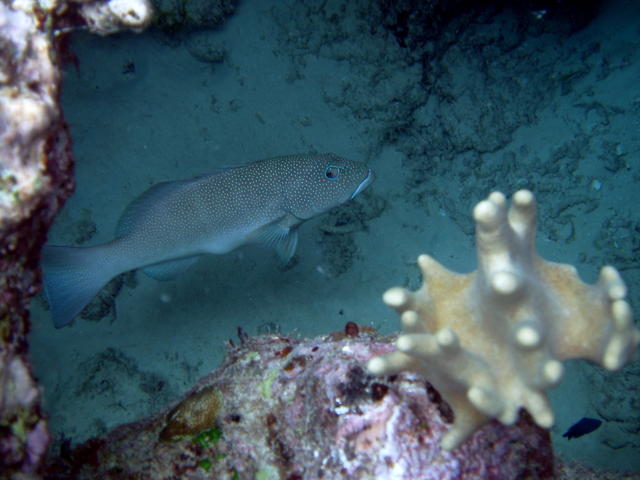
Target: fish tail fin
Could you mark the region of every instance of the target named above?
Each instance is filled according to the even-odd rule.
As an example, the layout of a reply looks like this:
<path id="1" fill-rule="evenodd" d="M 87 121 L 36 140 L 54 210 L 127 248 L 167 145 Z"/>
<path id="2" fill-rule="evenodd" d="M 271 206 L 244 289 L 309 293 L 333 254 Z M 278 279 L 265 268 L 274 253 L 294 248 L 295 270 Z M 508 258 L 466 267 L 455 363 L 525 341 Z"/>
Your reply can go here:
<path id="1" fill-rule="evenodd" d="M 70 323 L 82 310 L 108 281 L 114 276 L 108 268 L 103 268 L 103 262 L 99 261 L 100 255 L 96 255 L 96 248 L 87 248 L 52 246 L 43 246 L 41 264 L 44 277 L 44 291 L 49 304 L 53 322 L 56 328 L 60 328 Z"/>

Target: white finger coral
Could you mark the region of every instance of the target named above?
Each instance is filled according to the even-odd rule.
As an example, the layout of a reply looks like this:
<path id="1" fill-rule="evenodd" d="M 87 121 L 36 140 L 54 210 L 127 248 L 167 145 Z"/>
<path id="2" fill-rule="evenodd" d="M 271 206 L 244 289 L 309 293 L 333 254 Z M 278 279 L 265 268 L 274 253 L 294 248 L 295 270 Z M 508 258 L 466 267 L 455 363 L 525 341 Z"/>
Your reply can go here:
<path id="1" fill-rule="evenodd" d="M 535 248 L 536 220 L 536 203 L 531 191 L 521 190 L 514 195 L 512 205 L 508 210 L 504 194 L 495 192 L 476 206 L 473 213 L 476 224 L 478 270 L 467 275 L 450 272 L 427 254 L 417 258 L 424 278 L 423 287 L 415 292 L 395 287 L 384 294 L 383 301 L 400 313 L 404 332 L 397 340 L 395 352 L 370 359 L 367 367 L 372 374 L 385 375 L 406 371 L 421 373 L 439 391 L 454 411 L 454 423 L 441 444 L 447 450 L 453 449 L 494 417 L 504 424 L 514 424 L 521 408 L 526 409 L 538 425 L 547 428 L 552 426 L 555 417 L 545 391 L 558 384 L 563 375 L 563 360 L 578 358 L 590 360 L 610 370 L 616 370 L 632 360 L 640 338 L 640 332 L 633 324 L 631 308 L 625 299 L 626 287 L 615 268 L 608 266 L 602 268 L 598 282 L 593 285 L 583 284 L 573 266 L 548 262 L 539 257 Z"/>

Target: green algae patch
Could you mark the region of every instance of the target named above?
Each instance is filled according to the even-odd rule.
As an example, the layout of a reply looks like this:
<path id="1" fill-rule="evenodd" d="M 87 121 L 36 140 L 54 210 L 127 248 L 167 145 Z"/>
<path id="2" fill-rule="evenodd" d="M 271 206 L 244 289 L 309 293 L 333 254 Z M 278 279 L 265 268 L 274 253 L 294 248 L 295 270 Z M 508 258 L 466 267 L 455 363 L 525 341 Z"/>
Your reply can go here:
<path id="1" fill-rule="evenodd" d="M 199 467 L 203 469 L 206 473 L 210 472 L 212 466 L 212 462 L 210 459 L 206 458 L 207 459 L 202 459 L 198 464 Z"/>
<path id="2" fill-rule="evenodd" d="M 270 465 L 265 467 L 260 468 L 256 473 L 255 480 L 278 480 L 281 478 L 277 469 Z"/>
<path id="3" fill-rule="evenodd" d="M 203 431 L 199 433 L 193 437 L 193 442 L 198 445 L 204 448 L 208 448 L 216 445 L 223 435 L 222 431 L 219 427 L 215 427 L 208 430 Z"/>
<path id="4" fill-rule="evenodd" d="M 273 382 L 278 375 L 278 369 L 269 369 L 265 375 L 265 377 L 260 384 L 260 392 L 263 398 L 268 399 L 272 399 L 272 386 Z"/>

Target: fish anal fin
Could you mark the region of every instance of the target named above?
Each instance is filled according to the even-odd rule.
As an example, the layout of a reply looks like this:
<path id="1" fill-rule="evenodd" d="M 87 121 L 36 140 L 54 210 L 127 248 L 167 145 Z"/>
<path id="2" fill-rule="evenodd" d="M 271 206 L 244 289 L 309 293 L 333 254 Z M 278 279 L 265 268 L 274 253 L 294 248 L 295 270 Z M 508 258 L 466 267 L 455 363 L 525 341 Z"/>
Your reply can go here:
<path id="1" fill-rule="evenodd" d="M 143 273 L 157 280 L 164 281 L 169 280 L 182 273 L 192 266 L 193 264 L 197 262 L 200 256 L 198 255 L 168 261 L 147 266 L 142 269 Z"/>

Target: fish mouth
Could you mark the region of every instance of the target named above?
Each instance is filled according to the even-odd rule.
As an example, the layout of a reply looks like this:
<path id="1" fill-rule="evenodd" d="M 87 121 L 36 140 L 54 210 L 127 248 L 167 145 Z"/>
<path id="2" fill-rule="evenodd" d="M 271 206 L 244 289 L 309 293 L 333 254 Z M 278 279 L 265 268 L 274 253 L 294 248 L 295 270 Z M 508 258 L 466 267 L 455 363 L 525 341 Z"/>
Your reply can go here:
<path id="1" fill-rule="evenodd" d="M 352 199 L 369 186 L 375 179 L 375 175 L 371 169 L 370 170 L 369 168 L 367 177 L 361 182 L 351 196 L 350 199 Z"/>

